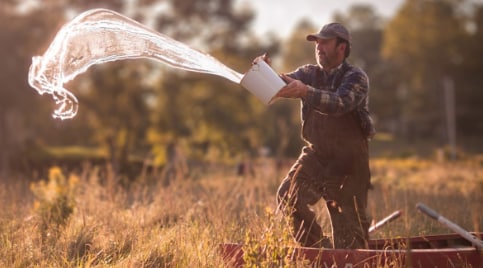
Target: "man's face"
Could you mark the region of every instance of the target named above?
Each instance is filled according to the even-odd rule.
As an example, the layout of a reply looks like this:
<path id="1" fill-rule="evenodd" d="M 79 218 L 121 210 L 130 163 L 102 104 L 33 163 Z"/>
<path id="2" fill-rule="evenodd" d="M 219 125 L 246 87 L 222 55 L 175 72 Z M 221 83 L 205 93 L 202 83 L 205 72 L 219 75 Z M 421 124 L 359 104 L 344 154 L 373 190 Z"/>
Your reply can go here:
<path id="1" fill-rule="evenodd" d="M 324 68 L 324 69 L 329 70 L 336 67 L 342 63 L 344 56 L 345 44 L 343 43 L 337 45 L 337 38 L 331 39 L 317 39 L 315 46 L 315 53 L 316 59 L 318 64 Z"/>

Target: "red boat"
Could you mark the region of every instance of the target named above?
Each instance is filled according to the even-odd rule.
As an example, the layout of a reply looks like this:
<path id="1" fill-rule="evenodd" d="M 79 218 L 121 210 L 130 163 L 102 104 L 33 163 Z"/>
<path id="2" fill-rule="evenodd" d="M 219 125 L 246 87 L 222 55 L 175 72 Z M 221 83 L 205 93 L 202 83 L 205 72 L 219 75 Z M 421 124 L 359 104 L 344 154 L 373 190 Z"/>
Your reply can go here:
<path id="1" fill-rule="evenodd" d="M 290 256 L 293 261 L 302 261 L 310 267 L 420 267 L 424 268 L 429 267 L 464 267 L 483 268 L 483 250 L 479 249 L 466 239 L 457 234 L 453 234 L 433 235 L 404 238 L 371 240 L 369 243 L 369 249 L 351 250 L 347 249 L 324 249 L 300 247 L 292 250 Z M 220 246 L 226 264 L 231 267 L 241 267 L 245 264 L 243 256 L 243 245 L 239 244 L 224 244 Z M 476 237 L 482 237 L 483 233 L 471 233 Z"/>

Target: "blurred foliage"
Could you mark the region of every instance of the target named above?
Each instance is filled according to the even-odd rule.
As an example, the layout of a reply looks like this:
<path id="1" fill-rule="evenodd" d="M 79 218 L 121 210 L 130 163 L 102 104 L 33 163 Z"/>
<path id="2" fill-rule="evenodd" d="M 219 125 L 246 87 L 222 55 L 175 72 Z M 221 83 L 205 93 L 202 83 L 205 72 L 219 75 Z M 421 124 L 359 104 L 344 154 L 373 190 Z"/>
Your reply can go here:
<path id="1" fill-rule="evenodd" d="M 166 161 L 164 149 L 170 142 L 178 142 L 191 161 L 233 161 L 241 155 L 255 157 L 261 153 L 280 158 L 297 156 L 301 147 L 299 105 L 297 101 L 284 100 L 267 107 L 238 85 L 218 77 L 175 70 L 148 60 L 124 61 L 95 66 L 67 85 L 79 97 L 80 107 L 79 113 L 74 120 L 59 121 L 48 117 L 53 106 L 48 97 L 38 95 L 27 85 L 27 75 L 31 57 L 43 53 L 61 26 L 75 15 L 90 8 L 101 7 L 119 11 L 169 36 L 210 54 L 238 72 L 246 72 L 253 58 L 267 51 L 274 60 L 274 68 L 279 71 L 290 71 L 302 64 L 314 62 L 314 45 L 304 39 L 306 34 L 318 30 L 321 25 L 313 25 L 308 19 L 300 22 L 294 32 L 282 39 L 274 34 L 258 38 L 249 27 L 256 14 L 248 7 L 235 10 L 235 0 L 186 1 L 174 0 L 102 1 L 49 0 L 29 9 L 17 1 L 6 1 L 0 7 L 0 56 L 4 61 L 0 71 L 0 176 L 6 176 L 9 169 L 31 170 L 37 166 L 28 161 L 29 153 L 39 148 L 75 145 L 102 149 L 115 172 L 123 172 L 130 158 L 149 159 L 162 166 Z M 353 44 L 349 61 L 363 68 L 371 79 L 371 108 L 379 131 L 409 140 L 430 139 L 443 146 L 448 140 L 443 85 L 445 78 L 454 81 L 458 142 L 462 144 L 464 137 L 483 135 L 483 110 L 479 107 L 483 93 L 479 88 L 481 84 L 483 29 L 483 6 L 472 0 L 454 1 L 406 0 L 393 18 L 383 18 L 368 4 L 354 5 L 344 13 L 334 14 L 334 19 L 348 25 L 352 32 Z"/>
<path id="2" fill-rule="evenodd" d="M 39 230 L 42 238 L 42 242 L 46 244 L 53 240 L 57 239 L 58 233 L 62 227 L 66 224 L 75 207 L 75 194 L 76 186 L 78 183 L 78 177 L 73 175 L 68 178 L 65 177 L 59 167 L 53 167 L 49 170 L 48 181 L 42 180 L 31 184 L 31 189 L 36 199 L 34 205 L 34 209 L 39 218 L 40 226 Z"/>
<path id="3" fill-rule="evenodd" d="M 401 80 L 403 105 L 404 109 L 400 109 L 401 117 L 405 118 L 402 128 L 407 129 L 408 135 L 445 135 L 445 109 L 443 79 L 447 77 L 454 77 L 454 70 L 461 64 L 463 43 L 457 41 L 462 40 L 464 33 L 463 22 L 456 15 L 456 8 L 451 1 L 442 1 L 438 2 L 409 0 L 403 5 L 400 11 L 387 26 L 384 37 L 383 56 L 396 64 L 396 70 Z"/>
<path id="4" fill-rule="evenodd" d="M 245 235 L 246 237 L 243 246 L 243 259 L 245 267 L 299 267 L 294 265 L 295 262 L 303 263 L 303 259 L 299 260 L 294 260 L 294 249 L 296 245 L 293 239 L 291 232 L 292 228 L 290 224 L 290 218 L 286 217 L 278 217 L 271 207 L 267 207 L 265 213 L 263 216 L 267 218 L 268 226 L 263 226 L 264 230 L 262 237 L 260 237 L 247 231 Z M 284 226 L 284 228 L 280 228 L 280 226 Z"/>

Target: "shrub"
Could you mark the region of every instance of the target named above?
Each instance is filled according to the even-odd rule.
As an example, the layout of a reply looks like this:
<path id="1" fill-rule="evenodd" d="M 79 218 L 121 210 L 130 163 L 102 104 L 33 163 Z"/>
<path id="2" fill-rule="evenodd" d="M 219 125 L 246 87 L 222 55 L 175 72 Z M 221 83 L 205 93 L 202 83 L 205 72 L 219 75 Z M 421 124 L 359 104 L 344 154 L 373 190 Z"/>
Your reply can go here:
<path id="1" fill-rule="evenodd" d="M 35 197 L 34 205 L 34 209 L 40 221 L 40 229 L 43 245 L 51 239 L 56 239 L 59 231 L 59 228 L 65 226 L 75 207 L 75 190 L 78 183 L 78 178 L 75 176 L 70 176 L 67 180 L 59 167 L 53 167 L 49 169 L 48 181 L 47 182 L 43 180 L 31 184 L 30 188 Z"/>

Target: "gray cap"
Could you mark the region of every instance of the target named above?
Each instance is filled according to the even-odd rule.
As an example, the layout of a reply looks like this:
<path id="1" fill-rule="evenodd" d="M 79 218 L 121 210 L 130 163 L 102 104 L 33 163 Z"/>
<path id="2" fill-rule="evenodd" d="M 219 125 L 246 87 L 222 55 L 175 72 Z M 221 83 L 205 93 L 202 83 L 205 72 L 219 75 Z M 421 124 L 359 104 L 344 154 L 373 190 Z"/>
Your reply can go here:
<path id="1" fill-rule="evenodd" d="M 315 33 L 307 35 L 306 39 L 309 41 L 314 41 L 317 39 L 330 39 L 334 38 L 339 37 L 345 40 L 350 44 L 351 42 L 351 37 L 349 31 L 342 24 L 338 23 L 329 23 L 321 28 L 321 30 L 317 33 Z"/>

